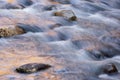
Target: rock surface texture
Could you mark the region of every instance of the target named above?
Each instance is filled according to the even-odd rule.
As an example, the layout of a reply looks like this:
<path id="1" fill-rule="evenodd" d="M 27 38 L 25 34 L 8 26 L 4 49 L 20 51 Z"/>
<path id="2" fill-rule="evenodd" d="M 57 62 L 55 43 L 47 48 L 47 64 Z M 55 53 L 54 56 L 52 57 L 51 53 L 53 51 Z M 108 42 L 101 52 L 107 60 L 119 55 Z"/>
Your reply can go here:
<path id="1" fill-rule="evenodd" d="M 37 63 L 28 63 L 30 64 L 25 64 L 17 68 L 16 71 L 19 73 L 28 73 L 28 74 L 36 72 L 50 68 L 51 66 L 47 64 Z"/>
<path id="2" fill-rule="evenodd" d="M 120 80 L 120 0 L 0 0 L 0 80 Z M 31 73 L 29 74 L 21 74 L 23 73 Z"/>

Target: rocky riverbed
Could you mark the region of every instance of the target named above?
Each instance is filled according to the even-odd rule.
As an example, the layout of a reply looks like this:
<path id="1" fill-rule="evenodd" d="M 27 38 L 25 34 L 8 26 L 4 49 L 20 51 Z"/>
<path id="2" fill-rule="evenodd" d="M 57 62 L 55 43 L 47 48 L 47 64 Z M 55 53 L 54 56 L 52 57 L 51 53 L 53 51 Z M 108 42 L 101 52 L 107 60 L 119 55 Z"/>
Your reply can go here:
<path id="1" fill-rule="evenodd" d="M 0 0 L 0 80 L 120 80 L 120 0 Z"/>

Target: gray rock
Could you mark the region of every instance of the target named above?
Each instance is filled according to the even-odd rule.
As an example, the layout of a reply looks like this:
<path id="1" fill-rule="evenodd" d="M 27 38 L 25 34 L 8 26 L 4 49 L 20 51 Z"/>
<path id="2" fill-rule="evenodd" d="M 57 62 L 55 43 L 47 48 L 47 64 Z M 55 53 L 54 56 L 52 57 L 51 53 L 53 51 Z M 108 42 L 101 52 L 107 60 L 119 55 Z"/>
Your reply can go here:
<path id="1" fill-rule="evenodd" d="M 21 66 L 17 68 L 16 67 L 16 71 L 19 73 L 32 73 L 36 72 L 50 68 L 51 66 L 47 64 L 35 63 L 28 63 L 30 64 L 26 64 Z"/>

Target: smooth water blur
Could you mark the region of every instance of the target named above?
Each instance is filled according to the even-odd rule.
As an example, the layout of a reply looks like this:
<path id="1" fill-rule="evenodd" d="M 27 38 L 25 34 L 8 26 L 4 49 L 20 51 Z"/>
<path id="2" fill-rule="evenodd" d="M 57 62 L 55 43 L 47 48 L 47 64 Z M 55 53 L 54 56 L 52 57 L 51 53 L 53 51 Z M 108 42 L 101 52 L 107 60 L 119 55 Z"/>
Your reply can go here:
<path id="1" fill-rule="evenodd" d="M 0 38 L 0 80 L 120 80 L 120 70 L 120 33 L 120 1 L 118 0 L 61 0 L 14 0 L 10 3 L 6 0 L 0 0 L 0 29 L 4 26 L 10 27 L 10 25 L 14 26 L 14 25 L 24 29 L 25 33 L 24 34 L 12 36 L 13 37 Z M 52 65 L 52 68 L 48 69 L 48 70 L 35 73 L 27 75 L 28 74 L 20 74 L 15 72 L 15 68 L 22 65 L 29 63 L 44 63 Z M 54 12 L 62 10 L 72 10 L 77 17 L 77 21 L 70 21 L 60 16 L 54 16 Z M 118 71 L 119 72 L 112 71 L 110 74 L 104 71 L 108 64 L 114 64 Z M 5 5 L 10 5 L 8 10 L 8 6 Z M 12 9 L 16 7 L 18 9 Z M 111 71 L 111 65 L 110 68 Z"/>

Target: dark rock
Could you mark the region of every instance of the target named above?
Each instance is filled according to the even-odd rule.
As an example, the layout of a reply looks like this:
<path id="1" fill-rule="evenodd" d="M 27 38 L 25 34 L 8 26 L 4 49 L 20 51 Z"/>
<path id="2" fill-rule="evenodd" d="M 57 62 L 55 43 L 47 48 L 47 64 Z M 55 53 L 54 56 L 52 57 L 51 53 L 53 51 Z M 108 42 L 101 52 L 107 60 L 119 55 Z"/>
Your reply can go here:
<path id="1" fill-rule="evenodd" d="M 45 5 L 44 10 L 48 10 L 48 11 L 56 9 L 56 6 L 54 5 L 48 5 L 50 6 L 46 6 Z"/>
<path id="2" fill-rule="evenodd" d="M 69 20 L 72 21 L 76 21 L 77 19 L 77 18 L 73 11 L 69 10 L 63 10 L 61 11 L 55 12 L 54 15 L 56 16 L 60 16 L 64 17 Z"/>
<path id="3" fill-rule="evenodd" d="M 51 29 L 57 28 L 63 25 L 58 23 L 57 23 L 55 24 L 50 26 L 50 30 Z"/>
<path id="4" fill-rule="evenodd" d="M 16 69 L 17 72 L 20 73 L 32 73 L 36 72 L 50 68 L 51 66 L 47 64 L 37 63 L 31 63 L 23 65 Z"/>
<path id="5" fill-rule="evenodd" d="M 34 2 L 31 0 L 17 0 L 18 4 L 25 7 L 32 5 Z"/>
<path id="6" fill-rule="evenodd" d="M 100 51 L 94 50 L 92 52 L 91 50 L 89 54 L 92 54 L 90 55 L 93 59 L 97 60 L 101 60 L 106 58 L 106 56 L 102 53 Z"/>
<path id="7" fill-rule="evenodd" d="M 64 4 L 70 4 L 70 0 L 50 0 L 53 1 L 58 2 Z"/>
<path id="8" fill-rule="evenodd" d="M 113 64 L 109 64 L 105 66 L 104 72 L 108 74 L 117 73 L 118 71 L 115 65 Z"/>
<path id="9" fill-rule="evenodd" d="M 26 32 L 42 32 L 43 30 L 42 29 L 35 25 L 31 25 L 19 23 L 18 22 L 17 27 L 21 28 Z"/>
<path id="10" fill-rule="evenodd" d="M 13 4 L 8 3 L 0 7 L 2 9 L 22 9 L 23 7 L 22 6 Z"/>

